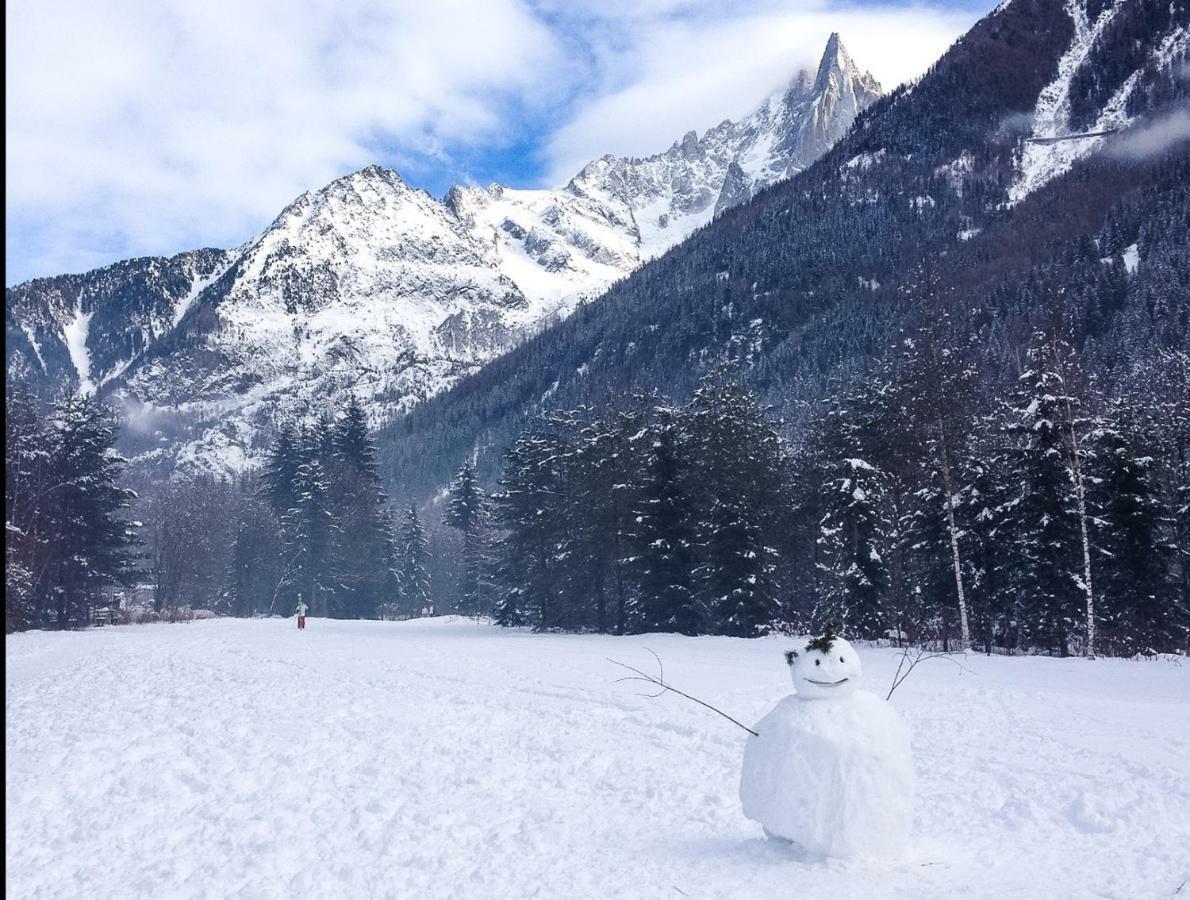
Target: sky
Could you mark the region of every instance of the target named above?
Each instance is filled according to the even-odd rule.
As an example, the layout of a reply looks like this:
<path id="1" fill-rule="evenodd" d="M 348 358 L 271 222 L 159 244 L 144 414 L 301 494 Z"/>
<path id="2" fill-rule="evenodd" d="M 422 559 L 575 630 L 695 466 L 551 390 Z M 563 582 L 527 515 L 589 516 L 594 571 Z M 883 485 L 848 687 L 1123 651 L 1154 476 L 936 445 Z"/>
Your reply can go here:
<path id="1" fill-rule="evenodd" d="M 810 0 L 311 0 L 14 0 L 6 5 L 6 286 L 40 275 L 82 271 L 132 256 L 167 255 L 202 246 L 233 247 L 258 234 L 296 195 L 375 162 L 394 168 L 410 183 L 440 196 L 455 183 L 527 187 L 563 185 L 586 162 L 607 153 L 638 156 L 663 151 L 685 132 L 744 115 L 802 68 L 814 66 L 831 31 L 838 31 L 855 62 L 873 73 L 886 89 L 918 76 L 993 4 L 993 0 L 930 0 L 926 2 Z"/>

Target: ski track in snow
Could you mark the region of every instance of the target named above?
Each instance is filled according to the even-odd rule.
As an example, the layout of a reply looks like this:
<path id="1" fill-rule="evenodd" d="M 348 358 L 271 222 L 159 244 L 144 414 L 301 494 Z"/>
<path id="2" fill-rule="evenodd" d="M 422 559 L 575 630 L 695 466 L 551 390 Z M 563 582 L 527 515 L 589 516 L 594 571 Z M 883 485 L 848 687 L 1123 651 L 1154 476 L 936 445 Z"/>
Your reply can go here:
<path id="1" fill-rule="evenodd" d="M 326 898 L 571 898 L 952 897 L 1171 897 L 1190 873 L 1190 668 L 1175 663 L 967 657 L 964 670 L 944 661 L 923 662 L 893 698 L 913 732 L 918 788 L 911 856 L 898 862 L 815 860 L 767 840 L 739 809 L 738 784 L 745 733 L 677 697 L 641 698 L 605 657 L 652 668 L 648 647 L 661 655 L 669 681 L 752 723 L 792 688 L 781 654 L 789 640 L 535 635 L 450 618 L 402 623 L 312 621 L 298 634 L 292 619 L 212 621 L 6 637 L 6 854 L 8 895 L 20 898 Z M 897 663 L 894 651 L 863 649 L 866 686 L 883 696 Z"/>

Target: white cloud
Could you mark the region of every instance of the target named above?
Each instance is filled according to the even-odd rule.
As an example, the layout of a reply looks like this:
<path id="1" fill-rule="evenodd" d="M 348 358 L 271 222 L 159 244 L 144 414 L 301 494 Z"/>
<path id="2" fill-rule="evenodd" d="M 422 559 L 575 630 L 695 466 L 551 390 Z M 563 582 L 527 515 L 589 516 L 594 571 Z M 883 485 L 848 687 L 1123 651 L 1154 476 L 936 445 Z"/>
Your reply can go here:
<path id="1" fill-rule="evenodd" d="M 377 143 L 397 142 L 408 154 L 431 155 L 445 146 L 483 141 L 503 126 L 499 113 L 502 97 L 546 101 L 539 74 L 563 66 L 554 37 L 521 0 L 405 0 L 393 3 L 256 1 L 247 3 L 176 0 L 156 3 L 23 1 L 9 6 L 7 20 L 7 233 L 9 248 L 29 254 L 17 268 L 42 273 L 80 268 L 117 253 L 166 253 L 185 248 L 196 238 L 227 246 L 261 229 L 294 195 L 375 160 Z"/>
<path id="2" fill-rule="evenodd" d="M 1110 154 L 1128 159 L 1139 159 L 1155 157 L 1165 152 L 1176 144 L 1190 140 L 1190 112 L 1179 108 L 1170 113 L 1152 120 L 1142 122 L 1136 129 L 1121 136 L 1108 144 Z"/>

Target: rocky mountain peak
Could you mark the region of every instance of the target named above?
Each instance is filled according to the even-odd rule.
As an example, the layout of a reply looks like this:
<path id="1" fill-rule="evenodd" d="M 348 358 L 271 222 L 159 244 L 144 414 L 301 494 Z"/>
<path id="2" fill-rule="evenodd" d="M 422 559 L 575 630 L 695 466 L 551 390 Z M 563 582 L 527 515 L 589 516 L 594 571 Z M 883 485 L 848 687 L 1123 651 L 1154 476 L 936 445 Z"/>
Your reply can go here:
<path id="1" fill-rule="evenodd" d="M 757 191 L 808 166 L 849 128 L 856 115 L 877 98 L 881 89 L 871 74 L 861 74 L 845 49 L 837 32 L 830 36 L 816 71 L 799 70 L 781 92 L 773 94 L 750 115 L 738 121 L 726 120 L 700 136 L 691 130 L 662 154 L 643 158 L 605 156 L 587 165 L 566 187 L 567 191 L 623 210 L 623 217 L 633 219 L 639 228 L 642 258 L 659 254 L 729 207 L 747 200 Z"/>
<path id="2" fill-rule="evenodd" d="M 870 72 L 861 72 L 851 58 L 837 33 L 832 33 L 819 64 L 812 88 L 813 92 L 821 94 L 833 90 L 849 90 L 854 93 L 864 92 L 877 96 L 881 91 L 879 84 Z"/>

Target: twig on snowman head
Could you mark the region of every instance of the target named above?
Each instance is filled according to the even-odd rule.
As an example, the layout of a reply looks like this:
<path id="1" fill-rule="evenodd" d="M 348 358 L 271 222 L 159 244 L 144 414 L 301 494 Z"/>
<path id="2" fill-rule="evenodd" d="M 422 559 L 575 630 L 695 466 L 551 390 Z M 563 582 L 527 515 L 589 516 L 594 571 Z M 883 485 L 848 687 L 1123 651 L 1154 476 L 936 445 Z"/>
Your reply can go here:
<path id="1" fill-rule="evenodd" d="M 644 672 L 639 669 L 608 657 L 608 661 L 635 674 L 617 678 L 616 683 L 628 681 L 642 681 L 661 689 L 655 693 L 641 695 L 651 698 L 659 697 L 667 692 L 671 692 L 694 702 L 716 713 L 754 736 L 758 736 L 758 733 L 721 710 L 702 700 L 686 693 L 668 684 L 664 679 L 663 665 L 659 656 L 653 651 L 649 649 L 658 664 L 660 674 L 656 676 Z"/>

